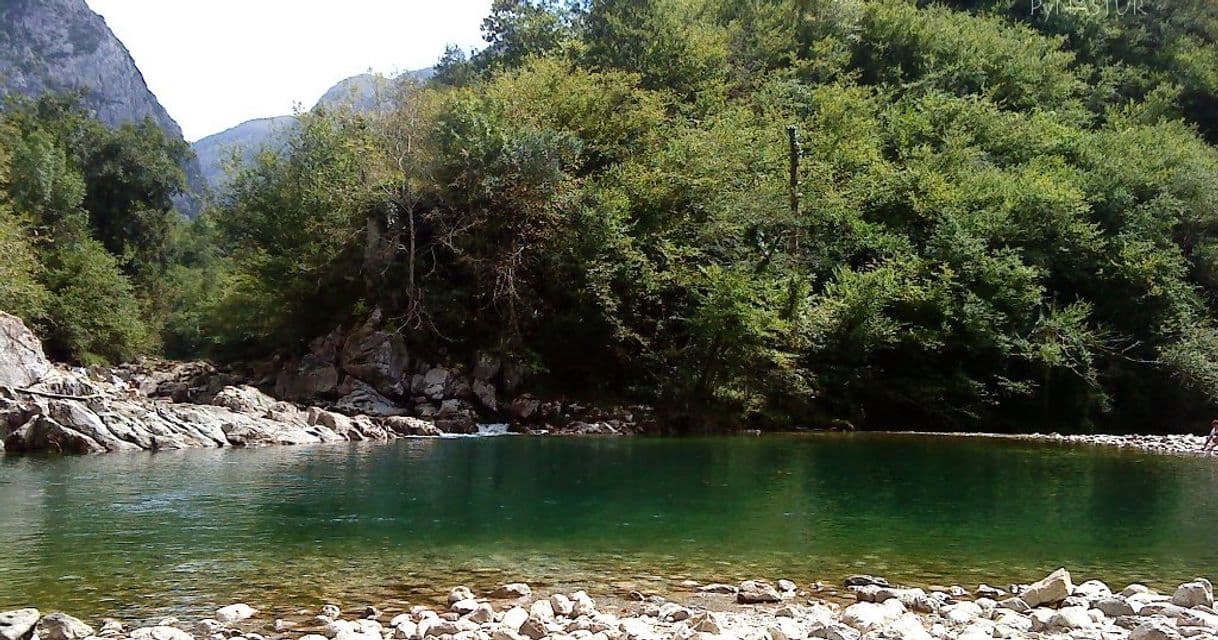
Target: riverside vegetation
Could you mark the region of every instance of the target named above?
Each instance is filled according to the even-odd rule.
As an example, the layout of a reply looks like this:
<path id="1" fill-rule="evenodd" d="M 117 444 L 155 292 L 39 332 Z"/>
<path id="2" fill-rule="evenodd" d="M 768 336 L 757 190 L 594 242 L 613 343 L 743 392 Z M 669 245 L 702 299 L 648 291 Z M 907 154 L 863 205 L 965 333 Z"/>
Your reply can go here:
<path id="1" fill-rule="evenodd" d="M 56 359 L 87 365 L 123 362 L 148 354 L 229 362 L 274 360 L 289 375 L 278 388 L 311 403 L 332 403 L 365 387 L 411 414 L 440 410 L 415 376 L 494 363 L 479 396 L 471 386 L 450 410 L 487 416 L 504 393 L 652 405 L 662 428 L 681 430 L 794 425 L 1079 432 L 1179 430 L 1206 413 L 1218 392 L 1218 159 L 1213 115 L 1218 95 L 1218 5 L 1200 0 L 1160 3 L 1136 12 L 1037 12 L 1015 1 L 789 0 L 583 0 L 575 3 L 497 0 L 483 25 L 488 47 L 471 55 L 448 50 L 428 84 L 395 83 L 393 108 L 364 112 L 335 108 L 300 114 L 300 127 L 282 144 L 232 168 L 232 178 L 199 218 L 185 222 L 172 209 L 186 149 L 149 124 L 109 129 L 89 119 L 70 96 L 6 101 L 0 126 L 0 307 L 30 322 Z"/>

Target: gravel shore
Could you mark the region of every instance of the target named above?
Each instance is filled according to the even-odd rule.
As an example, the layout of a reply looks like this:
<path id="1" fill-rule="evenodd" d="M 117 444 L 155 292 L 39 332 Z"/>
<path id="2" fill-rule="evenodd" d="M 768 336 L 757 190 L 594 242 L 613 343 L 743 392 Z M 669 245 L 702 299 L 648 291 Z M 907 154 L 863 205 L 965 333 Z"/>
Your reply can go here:
<path id="1" fill-rule="evenodd" d="M 1097 579 L 1075 584 L 1067 570 L 1061 569 L 1030 585 L 927 588 L 895 586 L 878 577 L 858 575 L 845 579 L 843 597 L 827 599 L 824 585 L 799 586 L 789 581 L 749 580 L 737 585 L 688 583 L 686 593 L 671 600 L 655 595 L 632 594 L 631 600 L 599 604 L 585 593 L 541 593 L 522 583 L 507 584 L 483 595 L 458 586 L 430 604 L 420 604 L 403 611 L 381 611 L 370 605 L 347 611 L 332 603 L 277 616 L 241 602 L 218 609 L 212 618 L 188 622 L 171 618 L 133 629 L 114 619 L 100 620 L 97 627 L 63 613 L 44 614 L 33 608 L 0 613 L 0 640 L 685 640 L 985 640 L 994 639 L 1145 640 L 1214 639 L 1218 632 L 1212 584 L 1202 577 L 1183 584 L 1167 595 L 1135 583 L 1115 591 Z"/>

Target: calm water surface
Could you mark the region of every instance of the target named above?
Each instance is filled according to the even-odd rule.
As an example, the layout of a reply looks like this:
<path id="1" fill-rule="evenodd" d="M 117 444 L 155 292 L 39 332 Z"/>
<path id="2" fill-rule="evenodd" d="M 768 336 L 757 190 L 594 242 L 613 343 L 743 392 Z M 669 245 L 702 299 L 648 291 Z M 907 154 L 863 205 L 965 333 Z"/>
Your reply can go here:
<path id="1" fill-rule="evenodd" d="M 1102 449 L 986 440 L 867 435 L 661 439 L 569 439 L 547 438 L 415 439 L 390 444 L 61 457 L 0 457 L 0 609 L 29 605 L 84 614 L 146 619 L 168 613 L 190 615 L 241 599 L 271 611 L 332 601 L 390 605 L 434 596 L 438 588 L 464 583 L 478 588 L 518 579 L 538 585 L 580 585 L 608 594 L 633 589 L 672 589 L 680 580 L 729 581 L 752 577 L 837 581 L 845 574 L 864 571 L 915 584 L 1031 581 L 1059 565 L 1119 585 L 1136 580 L 1164 586 L 1218 569 L 1218 462 Z"/>

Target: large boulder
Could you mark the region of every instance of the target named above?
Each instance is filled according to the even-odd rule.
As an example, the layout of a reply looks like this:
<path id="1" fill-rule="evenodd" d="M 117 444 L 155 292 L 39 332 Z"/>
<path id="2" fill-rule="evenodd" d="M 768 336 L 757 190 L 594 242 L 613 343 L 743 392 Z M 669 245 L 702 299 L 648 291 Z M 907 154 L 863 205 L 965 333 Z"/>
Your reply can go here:
<path id="1" fill-rule="evenodd" d="M 36 383 L 51 370 L 52 366 L 45 355 L 40 341 L 21 319 L 10 314 L 0 311 L 0 387 L 9 387 L 26 388 Z"/>
<path id="2" fill-rule="evenodd" d="M 281 370 L 276 379 L 275 392 L 278 397 L 293 400 L 309 400 L 334 393 L 339 383 L 339 372 L 332 362 L 326 361 L 314 354 L 305 354 L 299 361 Z"/>
<path id="3" fill-rule="evenodd" d="M 1020 593 L 1020 598 L 1031 607 L 1035 607 L 1060 602 L 1071 595 L 1073 591 L 1073 586 L 1069 572 L 1065 568 L 1060 568 L 1041 580 L 1030 585 Z"/>
<path id="4" fill-rule="evenodd" d="M 404 415 L 406 411 L 384 396 L 371 386 L 359 380 L 348 378 L 342 386 L 350 388 L 346 394 L 335 403 L 334 408 L 347 414 L 361 414 L 379 417 L 397 416 Z"/>
<path id="5" fill-rule="evenodd" d="M 743 604 L 766 603 L 778 602 L 782 600 L 782 596 L 774 586 L 768 582 L 757 580 L 748 580 L 741 583 L 736 594 L 738 602 Z"/>
<path id="6" fill-rule="evenodd" d="M 9 433 L 4 442 L 5 452 L 22 452 L 49 451 L 57 453 L 75 453 L 82 454 L 107 452 L 106 448 L 91 437 L 65 426 L 46 416 L 37 416 L 21 427 Z"/>
<path id="7" fill-rule="evenodd" d="M 21 640 L 28 637 L 34 629 L 40 618 L 40 612 L 33 608 L 22 609 L 0 612 L 0 640 Z"/>
<path id="8" fill-rule="evenodd" d="M 40 620 L 36 628 L 37 636 L 42 640 L 82 640 L 94 635 L 94 629 L 80 620 L 62 612 L 56 612 L 47 615 Z"/>
<path id="9" fill-rule="evenodd" d="M 1192 581 L 1179 585 L 1172 598 L 1170 603 L 1183 607 L 1189 608 L 1201 605 L 1208 607 L 1212 607 L 1214 603 L 1213 588 L 1209 580 L 1204 578 L 1197 578 Z"/>
<path id="10" fill-rule="evenodd" d="M 409 360 L 406 346 L 402 336 L 395 332 L 385 331 L 380 328 L 382 315 L 378 308 L 369 318 L 367 322 L 348 336 L 343 345 L 340 357 L 341 367 L 345 373 L 369 383 L 382 392 L 401 393 L 405 391 L 402 384 Z"/>
<path id="11" fill-rule="evenodd" d="M 229 409 L 237 413 L 258 416 L 265 415 L 278 401 L 249 385 L 227 386 L 216 395 L 211 404 Z"/>
<path id="12" fill-rule="evenodd" d="M 444 433 L 434 424 L 425 420 L 413 417 L 401 416 L 385 418 L 384 424 L 386 428 L 399 435 L 406 436 L 439 436 Z M 524 585 L 527 590 L 528 585 Z"/>

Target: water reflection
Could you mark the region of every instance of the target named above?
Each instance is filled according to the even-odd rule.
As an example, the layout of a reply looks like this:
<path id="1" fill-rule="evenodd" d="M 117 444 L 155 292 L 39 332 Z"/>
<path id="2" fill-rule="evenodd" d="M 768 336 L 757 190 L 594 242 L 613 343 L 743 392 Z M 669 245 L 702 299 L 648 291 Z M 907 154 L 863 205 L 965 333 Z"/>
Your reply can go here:
<path id="1" fill-rule="evenodd" d="M 394 444 L 111 455 L 92 458 L 0 458 L 0 607 L 30 604 L 89 613 L 118 613 L 135 617 L 201 611 L 234 599 L 285 607 L 330 598 L 350 603 L 427 596 L 436 584 L 494 584 L 506 579 L 662 588 L 682 578 L 726 580 L 755 576 L 838 579 L 843 573 L 864 570 L 915 583 L 1028 581 L 1059 565 L 1116 583 L 1135 580 L 1169 584 L 1212 569 L 1218 559 L 1218 483 L 1213 462 L 1089 448 L 1069 448 L 1005 441 L 857 435 L 759 438 L 653 439 L 415 439 Z"/>

